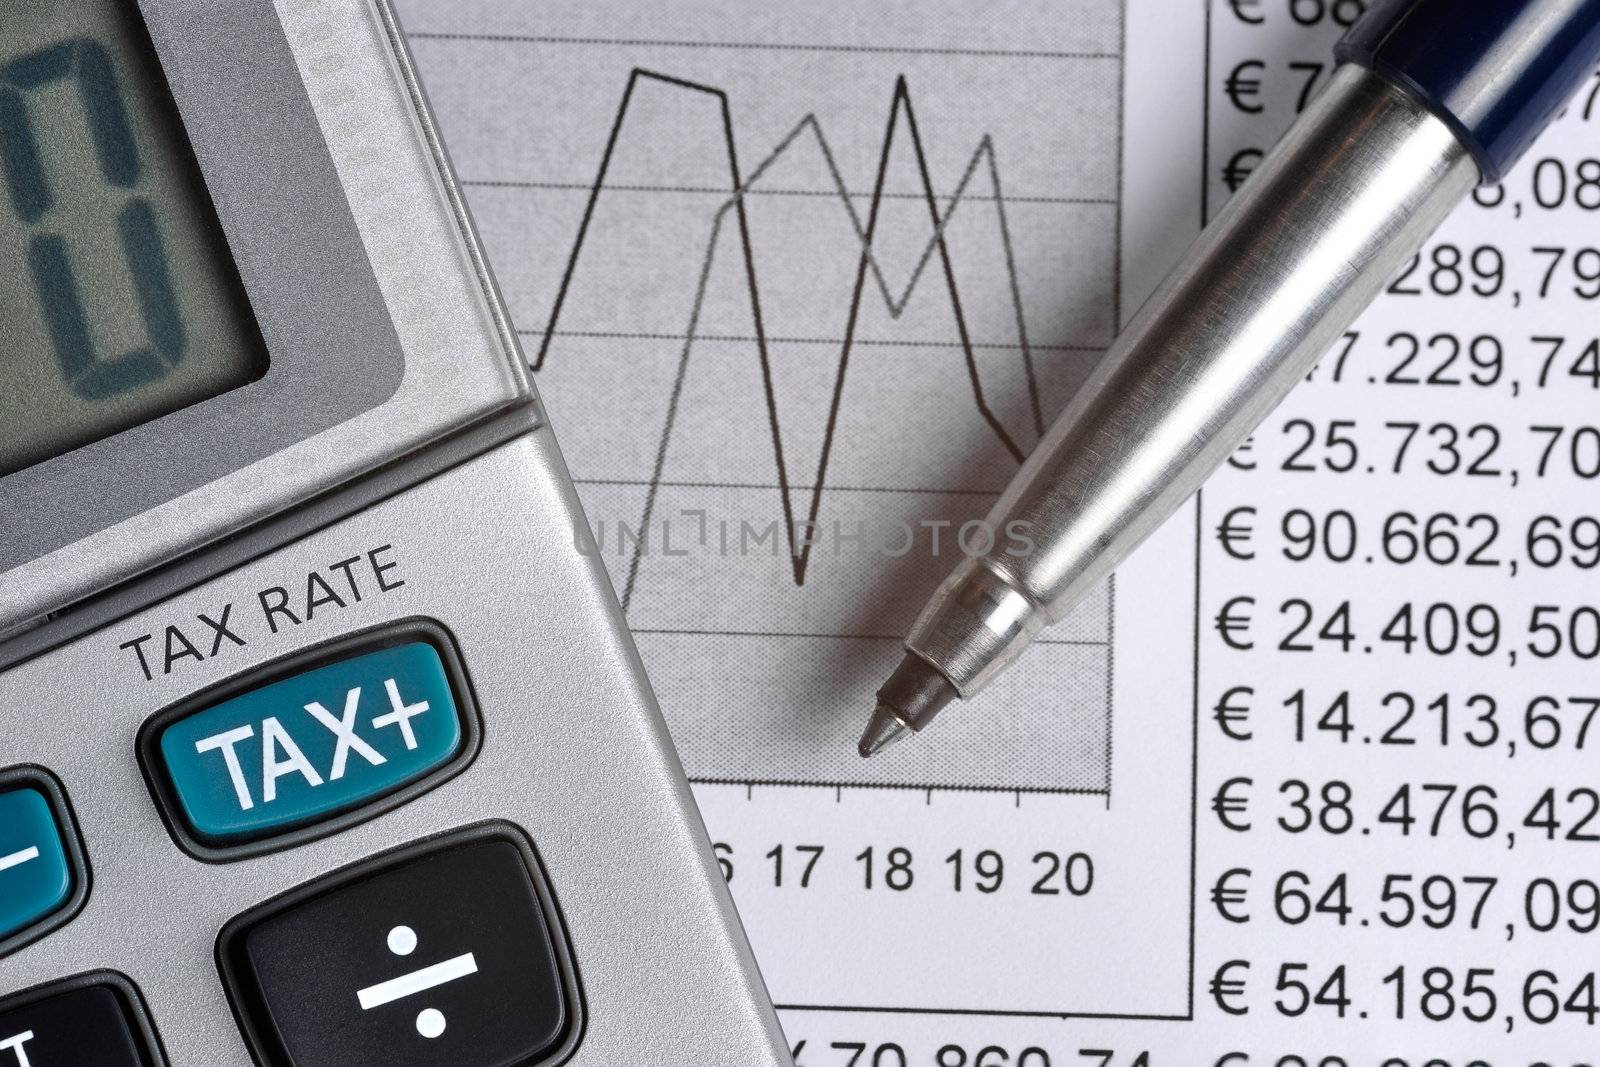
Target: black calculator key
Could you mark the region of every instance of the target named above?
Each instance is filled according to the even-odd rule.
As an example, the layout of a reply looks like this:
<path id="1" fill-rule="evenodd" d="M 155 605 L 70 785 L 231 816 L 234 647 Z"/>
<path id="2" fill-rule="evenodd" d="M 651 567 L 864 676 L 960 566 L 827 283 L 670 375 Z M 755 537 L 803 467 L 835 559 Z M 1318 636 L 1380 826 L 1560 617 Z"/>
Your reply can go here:
<path id="1" fill-rule="evenodd" d="M 156 1056 L 131 986 L 119 978 L 90 976 L 34 989 L 0 1003 L 0 1067 L 155 1067 L 162 1062 Z"/>
<path id="2" fill-rule="evenodd" d="M 578 1006 L 566 953 L 532 851 L 512 832 L 494 831 L 436 843 L 333 876 L 235 920 L 222 937 L 223 964 L 249 1034 L 262 1059 L 275 1067 L 393 1067 L 397 1064 L 460 1067 L 519 1067 L 556 1062 L 570 1050 Z"/>

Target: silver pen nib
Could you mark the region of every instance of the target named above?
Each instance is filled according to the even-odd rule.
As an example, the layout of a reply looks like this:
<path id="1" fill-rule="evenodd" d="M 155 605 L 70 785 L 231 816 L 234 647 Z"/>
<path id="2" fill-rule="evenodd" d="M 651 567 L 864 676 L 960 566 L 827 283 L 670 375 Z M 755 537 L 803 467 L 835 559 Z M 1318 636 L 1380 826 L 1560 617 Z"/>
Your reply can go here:
<path id="1" fill-rule="evenodd" d="M 901 740 L 910 732 L 908 728 L 893 710 L 879 705 L 873 713 L 870 721 L 858 744 L 858 750 L 861 756 L 865 758 L 873 756 Z"/>
<path id="2" fill-rule="evenodd" d="M 898 668 L 877 694 L 877 703 L 868 726 L 857 747 L 862 757 L 870 757 L 926 725 L 939 711 L 959 695 L 953 686 L 933 667 L 918 655 L 907 652 Z"/>

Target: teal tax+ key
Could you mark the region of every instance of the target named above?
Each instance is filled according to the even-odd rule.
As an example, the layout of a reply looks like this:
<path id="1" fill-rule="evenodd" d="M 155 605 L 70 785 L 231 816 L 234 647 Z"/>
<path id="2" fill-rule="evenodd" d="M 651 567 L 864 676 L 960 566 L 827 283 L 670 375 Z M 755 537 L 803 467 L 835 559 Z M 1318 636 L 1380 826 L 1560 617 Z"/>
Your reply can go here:
<path id="1" fill-rule="evenodd" d="M 443 780 L 467 758 L 477 735 L 452 682 L 460 677 L 460 667 L 445 641 L 392 640 L 378 648 L 367 644 L 318 656 L 308 666 L 280 665 L 263 684 L 231 687 L 228 698 L 192 710 L 184 707 L 158 725 L 158 788 L 178 836 L 207 858 L 229 858 L 229 850 L 250 842 L 279 841 L 292 831 L 327 832 L 405 799 Z"/>
<path id="2" fill-rule="evenodd" d="M 0 793 L 0 941 L 21 933 L 65 908 L 71 898 L 74 886 L 74 873 L 68 850 L 66 834 L 44 792 L 32 785 L 21 785 Z"/>

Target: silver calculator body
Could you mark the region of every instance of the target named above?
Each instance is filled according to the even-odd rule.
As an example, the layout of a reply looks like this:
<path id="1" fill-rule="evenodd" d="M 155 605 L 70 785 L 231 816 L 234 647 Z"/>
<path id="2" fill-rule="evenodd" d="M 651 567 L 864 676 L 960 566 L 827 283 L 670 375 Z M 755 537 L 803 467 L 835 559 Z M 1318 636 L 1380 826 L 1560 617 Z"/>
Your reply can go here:
<path id="1" fill-rule="evenodd" d="M 0 289 L 0 617 L 0 1067 L 135 1063 L 188 1065 L 543 1064 L 761 1067 L 788 1062 L 782 1036 L 600 562 L 584 551 L 584 520 L 434 132 L 391 10 L 370 0 L 8 0 L 0 21 L 0 131 L 13 217 L 0 225 L 8 281 Z M 61 380 L 36 384 L 20 361 L 37 358 Z M 74 207 L 74 190 L 95 181 L 99 199 Z M 95 302 L 126 311 L 101 327 Z"/>

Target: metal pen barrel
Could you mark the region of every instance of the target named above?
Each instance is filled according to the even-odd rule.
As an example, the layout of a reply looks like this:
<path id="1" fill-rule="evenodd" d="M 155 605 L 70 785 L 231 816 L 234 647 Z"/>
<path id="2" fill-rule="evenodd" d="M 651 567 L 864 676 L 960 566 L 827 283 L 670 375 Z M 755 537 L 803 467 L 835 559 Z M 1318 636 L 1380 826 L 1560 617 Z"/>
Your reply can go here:
<path id="1" fill-rule="evenodd" d="M 997 536 L 989 553 L 968 558 L 944 584 L 914 625 L 905 646 L 939 670 L 963 697 L 971 696 L 1018 653 L 1041 627 L 1057 620 L 1188 498 L 1313 366 L 1479 180 L 1479 166 L 1454 133 L 1428 109 L 1365 68 L 1344 65 L 1285 140 L 1279 143 L 1137 315 L 1047 434 L 988 516 L 993 530 L 1019 536 Z"/>
<path id="2" fill-rule="evenodd" d="M 883 687 L 859 751 L 868 756 L 925 724 L 953 699 L 971 697 L 1180 507 L 1317 362 L 1478 182 L 1499 180 L 1600 61 L 1600 0 L 1503 0 L 1482 4 L 1445 0 L 1376 0 L 1336 51 L 1344 64 L 1127 327 L 990 512 L 990 550 L 964 560 L 929 601 L 910 632 L 901 664 Z"/>

